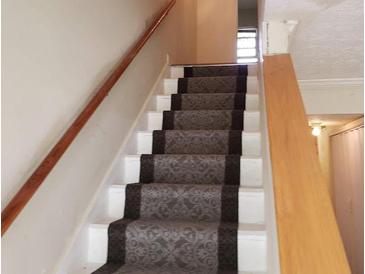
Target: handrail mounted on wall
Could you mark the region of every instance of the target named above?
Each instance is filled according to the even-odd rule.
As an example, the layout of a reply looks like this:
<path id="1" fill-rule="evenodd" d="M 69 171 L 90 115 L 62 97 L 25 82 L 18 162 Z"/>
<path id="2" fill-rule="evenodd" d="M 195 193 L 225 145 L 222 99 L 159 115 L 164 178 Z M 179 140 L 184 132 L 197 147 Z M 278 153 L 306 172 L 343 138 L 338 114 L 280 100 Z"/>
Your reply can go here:
<path id="1" fill-rule="evenodd" d="M 52 149 L 12 199 L 2 212 L 1 220 L 2 224 L 1 231 L 2 237 L 13 222 L 42 184 L 48 175 L 84 126 L 121 76 L 128 67 L 145 44 L 153 34 L 175 4 L 177 0 L 171 0 L 161 11 L 156 17 L 154 21 L 138 40 L 117 66 L 93 97 Z"/>

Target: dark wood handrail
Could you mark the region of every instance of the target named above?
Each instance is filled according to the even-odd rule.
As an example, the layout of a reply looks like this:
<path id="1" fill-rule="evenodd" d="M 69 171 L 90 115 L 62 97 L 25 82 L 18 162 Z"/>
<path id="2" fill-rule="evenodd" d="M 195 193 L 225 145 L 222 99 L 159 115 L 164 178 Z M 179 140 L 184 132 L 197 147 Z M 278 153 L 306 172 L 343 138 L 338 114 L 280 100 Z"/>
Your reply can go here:
<path id="1" fill-rule="evenodd" d="M 1 231 L 2 237 L 7 230 L 41 185 L 67 149 L 107 95 L 126 69 L 131 63 L 142 48 L 164 19 L 175 4 L 177 0 L 171 0 L 166 7 L 164 7 L 153 22 L 138 40 L 133 47 L 120 62 L 115 69 L 103 84 L 74 121 L 61 138 L 48 154 L 21 188 L 12 199 L 2 212 L 1 220 L 2 224 Z"/>

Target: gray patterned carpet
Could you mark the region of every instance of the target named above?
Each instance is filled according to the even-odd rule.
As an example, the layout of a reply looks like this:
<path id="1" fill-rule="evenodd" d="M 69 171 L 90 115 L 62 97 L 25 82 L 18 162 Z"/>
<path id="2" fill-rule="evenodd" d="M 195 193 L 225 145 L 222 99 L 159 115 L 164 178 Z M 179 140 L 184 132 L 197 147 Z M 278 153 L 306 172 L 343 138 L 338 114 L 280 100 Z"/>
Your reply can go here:
<path id="1" fill-rule="evenodd" d="M 238 190 L 239 192 L 241 143 L 247 72 L 247 66 L 217 66 L 215 67 L 195 67 L 185 68 L 185 78 L 179 79 L 179 93 L 172 96 L 171 110 L 163 113 L 163 130 L 153 131 L 153 154 L 141 156 L 140 182 L 127 185 L 124 218 L 111 223 L 108 230 L 108 252 L 107 263 L 93 273 L 98 274 L 222 274 L 237 274 Z"/>

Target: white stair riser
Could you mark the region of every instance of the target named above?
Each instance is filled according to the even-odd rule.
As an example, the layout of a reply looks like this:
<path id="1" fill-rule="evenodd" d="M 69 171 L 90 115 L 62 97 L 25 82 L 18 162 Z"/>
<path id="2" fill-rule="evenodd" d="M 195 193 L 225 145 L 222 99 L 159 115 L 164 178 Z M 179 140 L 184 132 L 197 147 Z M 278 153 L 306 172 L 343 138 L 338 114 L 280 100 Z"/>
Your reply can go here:
<path id="1" fill-rule="evenodd" d="M 159 95 L 157 96 L 156 97 L 156 105 L 157 111 L 162 111 L 171 110 L 171 95 Z M 259 108 L 259 99 L 258 94 L 246 94 L 246 103 L 245 110 L 252 111 L 257 111 Z"/>
<path id="2" fill-rule="evenodd" d="M 267 239 L 265 234 L 263 231 L 262 233 L 252 232 L 251 235 L 243 234 L 245 235 L 240 235 L 241 233 L 239 230 L 238 237 L 238 271 L 262 272 L 267 270 Z"/>
<path id="3" fill-rule="evenodd" d="M 241 186 L 246 187 L 262 187 L 262 158 L 247 158 L 241 157 L 240 168 L 240 182 Z M 122 163 L 122 167 L 123 179 L 121 183 L 126 184 L 139 182 L 140 170 L 140 155 L 129 155 L 124 157 Z"/>
<path id="4" fill-rule="evenodd" d="M 238 231 L 238 271 L 266 271 L 266 234 L 262 231 Z M 108 224 L 94 224 L 89 226 L 88 245 L 89 243 L 88 254 L 88 263 L 97 263 L 102 264 L 106 262 L 108 245 Z"/>
<path id="5" fill-rule="evenodd" d="M 245 189 L 247 190 L 241 188 L 239 192 L 239 223 L 254 224 L 264 224 L 264 194 L 262 190 L 254 189 Z M 124 214 L 125 202 L 125 190 L 126 186 L 122 185 L 114 185 L 109 188 L 108 193 L 108 212 L 109 218 L 114 219 L 118 219 L 123 218 Z"/>
<path id="6" fill-rule="evenodd" d="M 242 154 L 245 156 L 260 156 L 261 154 L 261 135 L 258 131 L 257 133 L 251 132 L 243 132 L 242 135 Z"/>
<path id="7" fill-rule="evenodd" d="M 182 66 L 172 66 L 170 70 L 170 77 L 173 78 L 183 78 L 184 76 L 184 67 Z M 253 76 L 257 75 L 257 65 L 248 65 L 248 76 Z"/>
<path id="8" fill-rule="evenodd" d="M 243 123 L 244 131 L 249 132 L 259 132 L 260 130 L 260 112 L 256 111 L 244 111 L 244 116 Z M 163 116 L 163 112 L 148 112 L 147 116 L 148 126 L 147 130 L 150 131 L 157 130 L 161 130 L 162 128 Z"/>
<path id="9" fill-rule="evenodd" d="M 242 155 L 247 156 L 260 156 L 261 154 L 261 137 L 260 133 L 247 133 L 243 132 L 242 135 Z M 136 154 L 152 154 L 152 150 L 153 134 L 152 132 L 144 131 L 137 133 L 137 149 Z"/>

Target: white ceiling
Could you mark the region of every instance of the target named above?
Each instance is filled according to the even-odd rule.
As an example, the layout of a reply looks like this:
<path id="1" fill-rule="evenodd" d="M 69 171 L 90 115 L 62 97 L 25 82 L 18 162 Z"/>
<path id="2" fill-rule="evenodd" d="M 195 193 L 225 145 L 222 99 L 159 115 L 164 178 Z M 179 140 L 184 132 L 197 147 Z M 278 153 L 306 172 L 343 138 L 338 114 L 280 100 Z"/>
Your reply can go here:
<path id="1" fill-rule="evenodd" d="M 356 78 L 363 78 L 363 0 L 266 0 L 265 7 L 265 21 L 272 20 L 281 20 L 290 19 L 300 21 L 291 41 L 290 52 L 292 55 L 298 78 L 302 80 L 313 79 Z"/>
<path id="2" fill-rule="evenodd" d="M 257 7 L 257 0 L 238 0 L 238 8 L 241 9 L 253 9 Z"/>
<path id="3" fill-rule="evenodd" d="M 270 20 L 293 19 L 302 19 L 310 17 L 321 10 L 326 9 L 346 0 L 265 0 L 265 20 Z"/>

